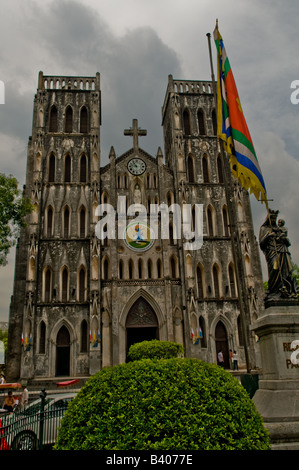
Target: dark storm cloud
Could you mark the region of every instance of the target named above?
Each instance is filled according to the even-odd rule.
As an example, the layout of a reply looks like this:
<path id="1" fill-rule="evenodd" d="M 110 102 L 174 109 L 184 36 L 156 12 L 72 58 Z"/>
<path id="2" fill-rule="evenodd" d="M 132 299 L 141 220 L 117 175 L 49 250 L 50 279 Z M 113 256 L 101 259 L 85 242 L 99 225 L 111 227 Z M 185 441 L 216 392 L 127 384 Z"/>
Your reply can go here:
<path id="1" fill-rule="evenodd" d="M 6 65 L 4 79 L 6 86 L 6 104 L 0 107 L 1 171 L 14 174 L 23 186 L 25 176 L 28 138 L 31 134 L 32 122 L 33 100 L 36 92 L 39 69 L 46 75 L 93 75 L 98 71 L 101 75 L 102 105 L 102 126 L 101 131 L 102 165 L 107 164 L 110 147 L 114 146 L 115 150 L 118 155 L 132 147 L 132 139 L 123 135 L 124 129 L 132 126 L 132 118 L 138 118 L 140 127 L 147 128 L 148 135 L 140 140 L 140 146 L 155 156 L 158 146 L 163 147 L 161 120 L 161 111 L 169 73 L 180 76 L 181 72 L 179 62 L 175 52 L 165 45 L 154 30 L 148 27 L 128 30 L 122 37 L 116 37 L 97 12 L 75 1 L 57 0 L 46 5 L 28 0 L 25 5 L 21 4 L 14 12 L 14 20 L 17 27 L 15 36 L 11 35 L 11 18 L 9 27 L 7 23 L 11 9 L 3 11 L 3 28 L 0 36 L 6 34 L 12 39 L 7 44 L 3 59 Z M 9 256 L 9 265 L 2 269 L 1 273 L 4 278 L 0 288 L 1 299 L 0 310 L 0 319 L 7 319 L 9 300 L 12 291 L 13 269 L 14 269 L 13 256 Z M 19 2 L 12 0 L 11 8 Z"/>

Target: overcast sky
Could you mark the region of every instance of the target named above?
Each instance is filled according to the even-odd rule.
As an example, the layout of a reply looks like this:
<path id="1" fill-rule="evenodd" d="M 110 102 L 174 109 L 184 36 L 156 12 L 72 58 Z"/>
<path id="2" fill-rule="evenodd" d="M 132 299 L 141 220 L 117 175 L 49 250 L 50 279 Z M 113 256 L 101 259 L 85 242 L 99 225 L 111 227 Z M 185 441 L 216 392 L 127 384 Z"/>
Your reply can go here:
<path id="1" fill-rule="evenodd" d="M 0 172 L 17 176 L 21 188 L 24 183 L 28 139 L 32 131 L 33 98 L 37 88 L 38 73 L 41 69 L 45 75 L 94 75 L 99 71 L 101 75 L 102 105 L 102 125 L 101 129 L 102 165 L 107 164 L 110 147 L 114 146 L 116 154 L 120 155 L 132 146 L 131 140 L 123 135 L 123 130 L 131 126 L 133 118 L 137 118 L 141 127 L 147 129 L 147 136 L 141 138 L 140 147 L 155 156 L 159 145 L 163 149 L 161 111 L 169 74 L 176 78 L 194 80 L 210 80 L 211 76 L 206 33 L 212 33 L 217 19 L 237 85 L 243 109 L 261 167 L 272 208 L 278 209 L 288 228 L 293 262 L 299 263 L 299 223 L 298 219 L 299 191 L 299 105 L 291 104 L 291 83 L 299 78 L 298 44 L 299 40 L 299 5 L 297 0 L 237 0 L 100 0 L 1 0 L 0 33 L 0 79 L 5 83 L 5 104 L 0 104 Z M 14 250 L 12 250 L 6 267 L 0 268 L 0 321 L 8 321 L 9 304 L 13 289 Z M 265 208 L 251 196 L 256 235 L 266 216 Z M 216 49 L 212 41 L 214 64 L 216 73 Z M 264 254 L 260 255 L 265 273 Z"/>

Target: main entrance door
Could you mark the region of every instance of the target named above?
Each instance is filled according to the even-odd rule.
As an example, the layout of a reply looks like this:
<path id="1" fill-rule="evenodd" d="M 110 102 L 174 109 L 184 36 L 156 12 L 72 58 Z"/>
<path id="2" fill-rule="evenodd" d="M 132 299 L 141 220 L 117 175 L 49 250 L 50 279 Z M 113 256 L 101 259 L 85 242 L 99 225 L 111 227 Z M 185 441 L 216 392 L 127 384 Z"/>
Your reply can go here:
<path id="1" fill-rule="evenodd" d="M 59 331 L 57 335 L 56 346 L 56 376 L 70 376 L 70 335 L 68 330 L 66 326 L 62 326 Z"/>
<path id="2" fill-rule="evenodd" d="M 155 313 L 153 309 L 150 305 L 144 298 L 140 297 L 133 305 L 130 310 L 127 316 L 126 323 L 126 349 L 127 355 L 131 345 L 143 341 L 148 341 L 154 339 L 159 339 L 159 331 L 157 318 Z"/>

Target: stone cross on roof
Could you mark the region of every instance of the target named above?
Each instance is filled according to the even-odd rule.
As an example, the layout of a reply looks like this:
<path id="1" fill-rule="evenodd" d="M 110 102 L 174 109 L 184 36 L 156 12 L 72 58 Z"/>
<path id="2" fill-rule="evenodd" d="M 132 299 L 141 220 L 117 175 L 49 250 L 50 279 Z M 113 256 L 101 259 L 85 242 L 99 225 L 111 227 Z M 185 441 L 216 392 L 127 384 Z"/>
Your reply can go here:
<path id="1" fill-rule="evenodd" d="M 138 128 L 138 121 L 137 119 L 133 119 L 132 124 L 133 124 L 131 128 L 129 129 L 125 129 L 124 131 L 124 135 L 128 135 L 133 136 L 133 146 L 134 150 L 137 150 L 139 148 L 138 141 L 138 136 L 143 136 L 147 135 L 147 131 L 142 129 Z"/>

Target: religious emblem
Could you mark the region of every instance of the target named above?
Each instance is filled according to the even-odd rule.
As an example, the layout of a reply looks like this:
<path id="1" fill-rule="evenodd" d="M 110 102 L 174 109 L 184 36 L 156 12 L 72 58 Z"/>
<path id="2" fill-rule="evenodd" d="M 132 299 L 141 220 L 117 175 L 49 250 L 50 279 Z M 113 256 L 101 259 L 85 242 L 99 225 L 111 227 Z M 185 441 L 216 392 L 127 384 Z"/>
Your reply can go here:
<path id="1" fill-rule="evenodd" d="M 148 250 L 153 245 L 154 241 L 154 233 L 150 226 L 146 223 L 141 221 L 137 221 L 129 223 L 125 229 L 124 236 L 124 240 L 126 244 L 130 249 L 134 251 L 141 252 Z"/>

